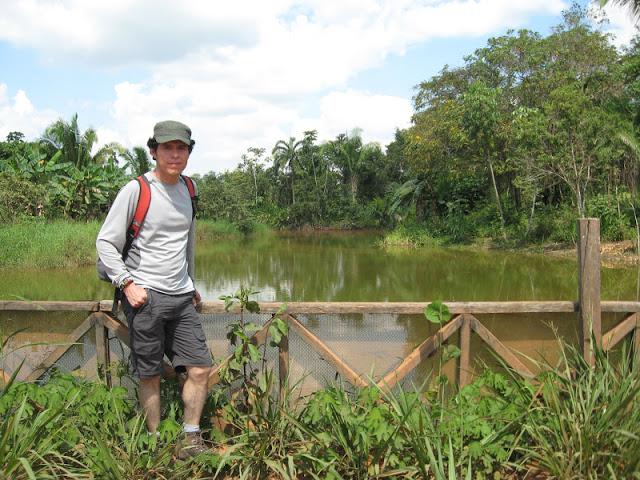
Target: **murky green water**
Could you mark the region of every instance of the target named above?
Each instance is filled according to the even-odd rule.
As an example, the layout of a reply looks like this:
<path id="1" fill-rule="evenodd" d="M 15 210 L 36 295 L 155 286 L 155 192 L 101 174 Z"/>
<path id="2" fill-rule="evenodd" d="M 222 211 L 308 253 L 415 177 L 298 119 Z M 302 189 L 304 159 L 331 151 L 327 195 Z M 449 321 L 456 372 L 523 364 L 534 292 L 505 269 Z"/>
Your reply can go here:
<path id="1" fill-rule="evenodd" d="M 340 234 L 314 233 L 306 235 L 287 235 L 240 242 L 213 242 L 199 244 L 197 255 L 197 287 L 205 300 L 213 300 L 224 294 L 233 293 L 240 284 L 250 285 L 260 292 L 258 299 L 266 301 L 469 301 L 574 300 L 578 297 L 576 260 L 518 253 L 459 249 L 381 249 L 375 245 L 379 237 L 372 233 Z M 390 369 L 437 328 L 422 317 L 397 315 L 364 317 L 357 315 L 303 319 L 320 337 L 356 370 L 380 374 Z M 112 294 L 111 286 L 98 280 L 93 267 L 79 269 L 46 271 L 5 270 L 0 273 L 0 298 L 36 300 L 90 300 L 109 299 Z M 556 335 L 575 341 L 578 324 L 574 315 L 546 314 L 533 317 L 525 315 L 486 315 L 478 317 L 506 345 L 528 356 L 554 358 L 557 353 Z M 28 326 L 28 331 L 20 336 L 26 341 L 62 341 L 65 335 L 81 322 L 85 315 L 59 313 L 43 316 L 14 312 L 0 316 L 5 332 Z M 604 269 L 602 273 L 602 300 L 638 300 L 638 269 Z M 493 358 L 474 335 L 472 339 L 472 357 L 491 362 Z M 604 331 L 619 319 L 610 315 L 603 318 Z M 301 371 L 318 360 L 310 356 L 300 364 Z M 223 333 L 213 349 L 216 356 L 224 341 Z M 423 368 L 434 368 L 428 362 Z M 457 342 L 457 334 L 450 341 Z"/>
<path id="2" fill-rule="evenodd" d="M 381 249 L 376 246 L 377 235 L 371 234 L 338 234 L 315 233 L 307 235 L 292 235 L 240 242 L 212 242 L 199 244 L 197 254 L 197 287 L 205 299 L 212 300 L 223 294 L 232 293 L 241 284 L 251 285 L 260 291 L 259 300 L 302 301 L 425 301 L 438 299 L 454 301 L 575 300 L 577 296 L 577 273 L 575 260 L 518 253 L 461 249 Z M 92 266 L 77 269 L 33 271 L 14 269 L 0 271 L 0 298 L 36 300 L 93 300 L 111 298 L 112 291 L 109 285 L 98 280 Z M 606 269 L 602 270 L 602 300 L 634 300 L 638 298 L 638 269 Z"/>

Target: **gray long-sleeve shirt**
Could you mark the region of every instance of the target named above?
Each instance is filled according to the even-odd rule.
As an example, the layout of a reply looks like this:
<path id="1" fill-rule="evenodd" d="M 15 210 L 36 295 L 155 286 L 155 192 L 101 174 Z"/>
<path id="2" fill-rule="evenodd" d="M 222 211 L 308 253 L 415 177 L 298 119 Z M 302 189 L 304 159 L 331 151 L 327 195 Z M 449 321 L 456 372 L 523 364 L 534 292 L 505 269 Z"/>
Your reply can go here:
<path id="1" fill-rule="evenodd" d="M 161 183 L 151 172 L 144 174 L 149 181 L 151 193 L 151 202 L 145 219 L 138 236 L 133 242 L 125 262 L 121 258 L 125 243 L 127 230 L 132 221 L 138 200 L 140 189 L 136 180 L 127 183 L 118 194 L 97 237 L 96 246 L 100 258 L 104 264 L 108 275 L 116 286 L 126 279 L 131 277 L 136 285 L 168 294 L 184 294 L 194 290 L 195 271 L 194 267 L 195 219 L 192 220 L 192 207 L 188 189 L 182 179 L 175 185 Z"/>

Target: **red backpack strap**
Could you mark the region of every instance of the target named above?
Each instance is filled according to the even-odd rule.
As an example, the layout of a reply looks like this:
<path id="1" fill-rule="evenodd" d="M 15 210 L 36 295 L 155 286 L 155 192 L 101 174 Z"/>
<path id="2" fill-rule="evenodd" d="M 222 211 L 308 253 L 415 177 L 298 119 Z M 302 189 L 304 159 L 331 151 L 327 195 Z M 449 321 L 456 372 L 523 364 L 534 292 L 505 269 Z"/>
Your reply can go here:
<path id="1" fill-rule="evenodd" d="M 185 183 L 187 187 L 191 199 L 192 207 L 192 217 L 195 217 L 197 212 L 197 205 L 198 197 L 195 185 L 192 179 L 185 175 L 181 175 L 181 176 Z"/>
<path id="2" fill-rule="evenodd" d="M 141 175 L 135 179 L 139 182 L 140 191 L 138 201 L 132 222 L 128 229 L 127 236 L 132 242 L 138 235 L 141 227 L 144 221 L 149 208 L 151 199 L 151 192 L 149 182 L 145 175 Z"/>

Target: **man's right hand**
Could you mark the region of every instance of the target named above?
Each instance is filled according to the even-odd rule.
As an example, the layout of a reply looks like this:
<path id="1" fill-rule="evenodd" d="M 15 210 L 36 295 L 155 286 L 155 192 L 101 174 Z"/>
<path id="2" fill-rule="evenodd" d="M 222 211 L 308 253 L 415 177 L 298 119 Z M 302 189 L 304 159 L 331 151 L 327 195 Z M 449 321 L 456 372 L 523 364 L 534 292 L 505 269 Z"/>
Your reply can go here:
<path id="1" fill-rule="evenodd" d="M 147 300 L 147 293 L 146 289 L 138 286 L 133 282 L 130 282 L 123 290 L 123 291 L 130 305 L 134 308 L 138 308 L 142 306 Z"/>

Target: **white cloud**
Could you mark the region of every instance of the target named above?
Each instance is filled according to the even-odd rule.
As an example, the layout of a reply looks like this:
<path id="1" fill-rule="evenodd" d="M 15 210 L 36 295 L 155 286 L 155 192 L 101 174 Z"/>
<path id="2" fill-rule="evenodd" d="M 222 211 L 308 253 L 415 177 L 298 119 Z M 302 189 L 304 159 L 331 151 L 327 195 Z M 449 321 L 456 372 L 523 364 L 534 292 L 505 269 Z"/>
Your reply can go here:
<path id="1" fill-rule="evenodd" d="M 613 36 L 613 41 L 616 46 L 620 47 L 629 45 L 633 37 L 638 34 L 638 20 L 633 18 L 630 8 L 621 6 L 610 1 L 604 8 L 604 12 L 609 20 L 609 26 L 605 30 Z"/>
<path id="2" fill-rule="evenodd" d="M 234 65 L 245 66 L 257 61 L 260 74 L 267 63 L 272 77 L 292 63 L 305 67 L 313 67 L 317 58 L 321 67 L 330 59 L 336 67 L 330 79 L 343 79 L 350 73 L 382 59 L 391 52 L 400 52 L 413 43 L 431 38 L 486 34 L 508 26 L 517 26 L 533 13 L 557 14 L 567 5 L 561 0 L 393 0 L 336 0 L 250 0 L 213 3 L 207 0 L 192 0 L 180 3 L 169 0 L 57 0 L 24 0 L 20 1 L 0 0 L 3 13 L 0 19 L 0 38 L 18 46 L 38 49 L 47 59 L 87 62 L 108 66 L 136 63 L 160 65 L 190 59 L 204 59 L 214 67 Z M 251 79 L 251 70 L 244 70 L 246 79 Z"/>
<path id="3" fill-rule="evenodd" d="M 0 17 L 0 38 L 22 47 L 36 48 L 49 60 L 71 59 L 82 62 L 93 62 L 103 65 L 116 65 L 133 62 L 157 63 L 183 56 L 202 47 L 233 45 L 245 46 L 255 42 L 257 27 L 261 17 L 279 13 L 281 1 L 259 2 L 211 2 L 207 0 L 191 0 L 187 3 L 164 0 L 109 0 L 95 1 L 73 0 L 22 0 L 18 2 L 3 0 L 1 5 L 3 13 Z"/>
<path id="4" fill-rule="evenodd" d="M 48 125 L 55 121 L 59 117 L 56 113 L 50 110 L 37 110 L 23 90 L 18 90 L 14 97 L 9 97 L 7 84 L 0 84 L 0 140 L 4 140 L 9 132 L 15 131 L 19 131 L 25 134 L 26 138 L 31 139 L 38 137 Z"/>
<path id="5" fill-rule="evenodd" d="M 332 92 L 321 99 L 321 114 L 319 119 L 312 120 L 306 129 L 312 128 L 313 121 L 319 130 L 320 138 L 329 139 L 341 133 L 345 133 L 355 128 L 362 128 L 364 140 L 378 142 L 383 146 L 393 140 L 395 129 L 408 127 L 413 110 L 411 102 L 404 98 L 348 90 Z"/>

